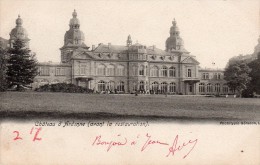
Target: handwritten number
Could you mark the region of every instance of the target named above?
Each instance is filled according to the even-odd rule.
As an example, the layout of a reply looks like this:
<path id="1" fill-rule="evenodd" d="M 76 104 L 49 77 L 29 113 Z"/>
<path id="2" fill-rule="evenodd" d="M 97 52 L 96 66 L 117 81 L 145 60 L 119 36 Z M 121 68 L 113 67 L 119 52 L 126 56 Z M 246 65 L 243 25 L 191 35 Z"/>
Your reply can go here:
<path id="1" fill-rule="evenodd" d="M 16 137 L 12 140 L 22 140 L 22 139 L 19 135 L 19 131 L 13 131 L 13 133 L 16 133 Z"/>

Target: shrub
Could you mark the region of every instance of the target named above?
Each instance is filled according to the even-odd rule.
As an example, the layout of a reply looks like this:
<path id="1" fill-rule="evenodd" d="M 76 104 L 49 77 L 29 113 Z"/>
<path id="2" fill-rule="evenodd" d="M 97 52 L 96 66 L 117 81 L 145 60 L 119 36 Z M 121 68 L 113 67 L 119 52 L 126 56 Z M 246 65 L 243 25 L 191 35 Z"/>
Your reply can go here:
<path id="1" fill-rule="evenodd" d="M 39 92 L 57 92 L 74 93 L 93 93 L 93 90 L 91 89 L 86 88 L 79 86 L 74 85 L 74 84 L 58 83 L 56 84 L 47 84 L 40 87 L 36 89 L 35 90 Z"/>

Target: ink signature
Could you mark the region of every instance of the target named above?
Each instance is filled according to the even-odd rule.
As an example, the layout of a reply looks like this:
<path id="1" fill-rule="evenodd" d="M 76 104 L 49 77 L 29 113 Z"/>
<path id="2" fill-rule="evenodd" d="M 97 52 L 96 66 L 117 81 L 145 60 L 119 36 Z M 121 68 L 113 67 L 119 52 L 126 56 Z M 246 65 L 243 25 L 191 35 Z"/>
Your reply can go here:
<path id="1" fill-rule="evenodd" d="M 119 133 L 116 137 L 112 138 L 115 140 L 108 140 L 106 139 L 101 135 L 96 136 L 92 144 L 92 146 L 96 146 L 96 147 L 100 146 L 104 146 L 107 152 L 111 151 L 113 147 L 114 148 L 124 147 L 128 146 L 129 147 L 139 144 L 140 148 L 140 152 L 144 152 L 150 148 L 159 148 L 155 146 L 164 146 L 166 147 L 165 152 L 168 153 L 164 156 L 168 157 L 171 156 L 175 156 L 177 152 L 183 154 L 183 159 L 185 159 L 194 149 L 198 142 L 198 139 L 190 139 L 186 141 L 181 141 L 178 134 L 173 138 L 173 142 L 171 143 L 167 142 L 157 139 L 153 139 L 153 137 L 148 133 L 146 133 L 145 136 L 138 135 L 135 139 L 130 140 L 126 137 L 121 136 Z"/>

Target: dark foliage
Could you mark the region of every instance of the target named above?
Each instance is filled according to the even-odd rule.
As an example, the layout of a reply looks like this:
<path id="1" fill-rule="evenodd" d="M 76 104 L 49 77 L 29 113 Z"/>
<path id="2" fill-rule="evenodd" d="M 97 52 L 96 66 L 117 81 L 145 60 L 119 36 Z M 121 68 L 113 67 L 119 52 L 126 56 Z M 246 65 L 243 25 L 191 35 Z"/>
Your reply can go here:
<path id="1" fill-rule="evenodd" d="M 21 40 L 16 40 L 13 45 L 13 47 L 8 50 L 9 55 L 8 60 L 7 68 L 6 77 L 9 87 L 17 85 L 17 90 L 21 90 L 21 86 L 25 86 L 28 85 L 33 82 L 34 77 L 37 75 L 37 62 L 34 55 L 30 53 L 31 51 L 27 48 L 25 46 L 24 42 Z"/>
<path id="2" fill-rule="evenodd" d="M 0 46 L 0 92 L 5 91 L 7 88 L 6 74 L 7 68 L 7 51 Z"/>
<path id="3" fill-rule="evenodd" d="M 258 59 L 255 60 L 249 63 L 248 65 L 251 69 L 252 70 L 249 75 L 251 78 L 250 84 L 249 85 L 252 90 L 253 94 L 255 91 L 255 93 L 260 94 L 260 57 L 259 59 L 260 55 L 258 58 Z"/>
<path id="4" fill-rule="evenodd" d="M 88 89 L 83 87 L 77 86 L 73 84 L 59 83 L 55 84 L 47 84 L 40 87 L 36 89 L 36 91 L 41 92 L 56 92 L 73 93 L 93 93 L 93 90 L 92 89 Z"/>
<path id="5" fill-rule="evenodd" d="M 251 71 L 251 70 L 248 66 L 244 61 L 235 61 L 231 63 L 230 63 L 226 69 L 225 68 L 224 74 L 224 78 L 227 82 L 228 85 L 231 90 L 237 91 L 239 95 L 241 95 L 243 90 L 247 89 L 247 87 L 250 82 L 251 78 L 249 75 L 249 74 Z"/>

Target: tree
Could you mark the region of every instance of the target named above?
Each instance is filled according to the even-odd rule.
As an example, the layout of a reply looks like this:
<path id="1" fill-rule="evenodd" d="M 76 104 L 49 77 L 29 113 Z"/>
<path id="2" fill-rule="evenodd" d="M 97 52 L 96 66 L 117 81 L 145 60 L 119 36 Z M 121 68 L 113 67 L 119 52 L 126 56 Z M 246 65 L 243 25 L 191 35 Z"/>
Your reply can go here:
<path id="1" fill-rule="evenodd" d="M 224 78 L 227 82 L 227 84 L 231 90 L 237 91 L 239 95 L 240 97 L 242 92 L 242 91 L 246 89 L 251 79 L 251 78 L 249 75 L 249 74 L 251 71 L 251 70 L 248 66 L 244 61 L 232 61 L 232 63 L 228 65 L 224 72 Z"/>
<path id="2" fill-rule="evenodd" d="M 260 52 L 258 55 L 258 59 L 255 60 L 249 63 L 248 65 L 251 69 L 252 70 L 249 75 L 251 77 L 251 81 L 249 85 L 249 87 L 253 90 L 251 91 L 258 93 L 256 94 L 260 94 Z"/>
<path id="3" fill-rule="evenodd" d="M 7 87 L 6 76 L 6 72 L 7 68 L 6 63 L 7 65 L 7 60 L 6 55 L 7 57 L 7 52 L 5 48 L 4 50 L 4 48 L 0 46 L 0 92 L 5 91 Z"/>
<path id="4" fill-rule="evenodd" d="M 7 68 L 7 79 L 9 86 L 13 86 L 15 85 L 17 86 L 16 90 L 21 90 L 22 88 L 23 87 L 31 83 L 33 83 L 33 80 L 37 74 L 37 62 L 35 58 L 35 55 L 31 54 L 29 49 L 25 47 L 25 45 L 23 41 L 18 39 L 14 42 L 13 47 L 9 49 L 8 53 L 10 54 L 9 56 Z"/>

